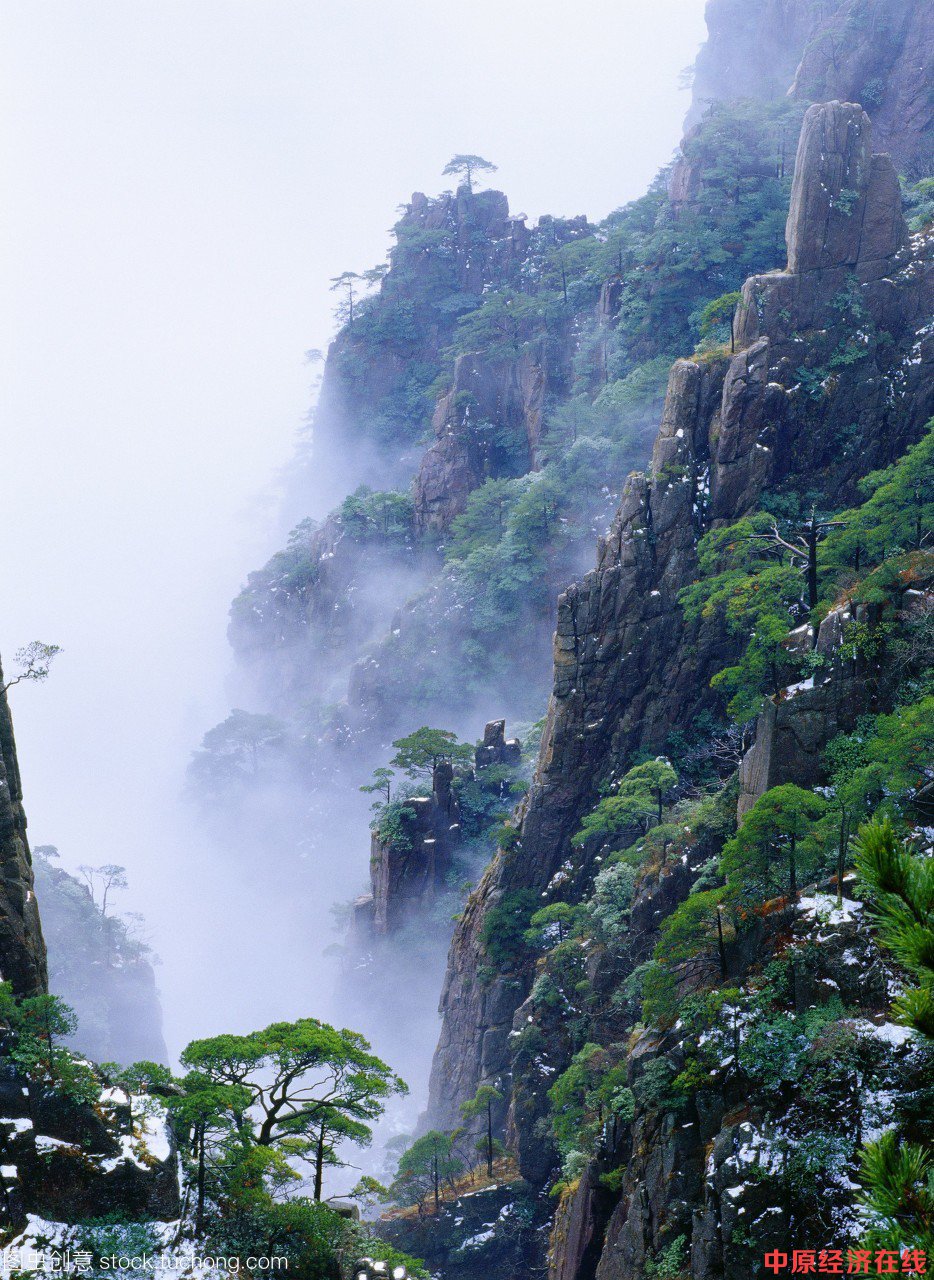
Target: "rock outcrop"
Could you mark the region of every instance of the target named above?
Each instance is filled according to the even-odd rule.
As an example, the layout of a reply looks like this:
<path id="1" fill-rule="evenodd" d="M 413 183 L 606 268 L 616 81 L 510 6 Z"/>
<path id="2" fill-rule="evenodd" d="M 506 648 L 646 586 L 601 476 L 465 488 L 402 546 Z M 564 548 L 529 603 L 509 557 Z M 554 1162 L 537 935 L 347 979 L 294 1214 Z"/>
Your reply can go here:
<path id="1" fill-rule="evenodd" d="M 513 1175 L 505 1174 L 493 1185 L 466 1191 L 443 1204 L 437 1216 L 430 1209 L 424 1215 L 384 1218 L 378 1224 L 378 1235 L 399 1248 L 423 1259 L 433 1275 L 443 1276 L 445 1280 L 475 1280 L 479 1275 L 485 1280 L 545 1280 L 539 1245 L 545 1217 L 544 1206 L 529 1195 L 527 1186 Z"/>
<path id="2" fill-rule="evenodd" d="M 520 763 L 521 755 L 521 745 L 518 739 L 505 739 L 505 719 L 486 723 L 482 740 L 475 750 L 475 767 L 478 771 L 491 766 L 502 765 L 514 767 Z"/>
<path id="3" fill-rule="evenodd" d="M 365 483 L 377 489 L 406 486 L 417 466 L 420 441 L 429 425 L 434 403 L 427 391 L 454 332 L 458 310 L 445 304 L 450 298 L 479 299 L 490 283 L 514 281 L 529 248 L 530 233 L 522 218 L 511 217 L 506 196 L 500 191 L 472 191 L 463 186 L 433 199 L 419 192 L 414 193 L 398 224 L 390 266 L 373 300 L 360 309 L 354 323 L 346 325 L 330 347 L 315 422 L 314 470 L 308 478 L 315 492 L 326 495 Z M 374 347 L 370 332 L 373 325 L 382 325 L 381 341 Z"/>
<path id="4" fill-rule="evenodd" d="M 129 1096 L 119 1089 L 103 1088 L 96 1103 L 77 1101 L 24 1082 L 8 1061 L 0 1061 L 0 1227 L 21 1229 L 30 1213 L 53 1222 L 75 1222 L 112 1213 L 131 1218 L 170 1220 L 179 1214 L 176 1146 L 163 1105 L 153 1096 Z"/>
<path id="5" fill-rule="evenodd" d="M 754 6 L 743 0 L 709 0 L 706 15 L 709 37 L 697 60 L 688 126 L 696 124 L 711 103 L 755 99 L 773 102 L 786 94 L 804 103 L 834 100 L 860 102 L 872 119 L 877 150 L 890 154 L 901 172 L 913 178 L 931 173 L 934 130 L 934 98 L 931 91 L 934 60 L 934 16 L 925 0 L 821 0 L 767 0 Z"/>
<path id="6" fill-rule="evenodd" d="M 672 725 L 686 725 L 711 702 L 710 677 L 730 659 L 736 641 L 711 623 L 685 624 L 677 594 L 695 578 L 697 538 L 713 523 L 735 520 L 751 510 L 763 491 L 801 475 L 844 502 L 861 473 L 892 461 L 915 440 L 934 409 L 934 340 L 929 323 L 934 284 L 929 243 L 923 236 L 907 243 L 891 161 L 871 154 L 871 121 L 857 106 L 833 103 L 812 107 L 805 117 L 788 228 L 789 268 L 748 281 L 737 317 L 740 349 L 735 355 L 675 363 L 649 476 L 631 476 L 613 527 L 599 545 L 597 568 L 560 597 L 554 648 L 554 686 L 534 785 L 520 812 L 521 828 L 516 847 L 497 856 L 470 902 L 454 937 L 442 999 L 443 1029 L 432 1072 L 430 1124 L 453 1127 L 462 1101 L 482 1082 L 509 1078 L 512 1017 L 528 992 L 530 977 L 522 970 L 484 980 L 483 920 L 504 894 L 523 887 L 542 894 L 558 875 L 566 885 L 585 883 L 590 870 L 568 841 L 595 799 L 599 781 L 619 775 L 637 749 L 660 750 Z"/>
<path id="7" fill-rule="evenodd" d="M 162 1035 L 162 1013 L 151 952 L 119 915 L 103 914 L 86 885 L 51 860 L 53 850 L 40 846 L 34 850 L 35 888 L 41 907 L 48 957 L 49 990 L 76 1011 L 79 1027 L 69 1043 L 74 1050 L 96 1062 L 115 1062 L 127 1065 L 142 1060 L 168 1063 L 168 1052 Z"/>
<path id="8" fill-rule="evenodd" d="M 390 835 L 381 836 L 379 829 L 372 831 L 370 865 L 371 893 L 354 903 L 354 927 L 357 934 L 391 935 L 423 911 L 441 890 L 451 869 L 453 853 L 459 842 L 461 829 L 458 802 L 452 789 L 453 769 L 449 762 L 440 762 L 433 771 L 431 795 L 407 798 L 399 810 L 398 829 Z"/>
<path id="9" fill-rule="evenodd" d="M 451 389 L 438 403 L 432 424 L 436 440 L 422 460 L 414 487 L 415 518 L 418 531 L 435 534 L 445 531 L 464 508 L 469 493 L 487 479 L 519 475 L 537 469 L 546 379 L 544 368 L 529 351 L 515 358 L 493 361 L 478 353 L 460 356 L 456 361 Z"/>
<path id="10" fill-rule="evenodd" d="M 17 995 L 34 995 L 47 990 L 47 969 L 46 956 L 34 886 L 31 856 L 26 835 L 26 819 L 22 801 L 22 792 L 11 717 L 0 671 L 0 978 L 11 983 Z"/>

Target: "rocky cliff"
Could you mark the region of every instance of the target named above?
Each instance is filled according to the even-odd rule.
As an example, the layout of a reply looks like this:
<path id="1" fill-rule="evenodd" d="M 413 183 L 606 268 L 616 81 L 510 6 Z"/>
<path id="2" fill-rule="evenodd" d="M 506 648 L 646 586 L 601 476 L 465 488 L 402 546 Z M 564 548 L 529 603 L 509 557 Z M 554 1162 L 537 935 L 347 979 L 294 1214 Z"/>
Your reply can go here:
<path id="1" fill-rule="evenodd" d="M 119 1220 L 145 1219 L 170 1220 L 180 1213 L 176 1147 L 163 1104 L 153 1097 L 131 1095 L 96 1080 L 96 1097 L 79 1103 L 51 1087 L 28 1083 L 0 1058 L 0 1157 L 0 1233 L 23 1229 L 30 1214 L 52 1223 L 75 1223 L 112 1214 Z"/>
<path id="2" fill-rule="evenodd" d="M 447 762 L 442 762 L 433 770 L 430 795 L 408 797 L 401 805 L 397 828 L 391 833 L 382 833 L 378 827 L 372 832 L 370 863 L 371 893 L 354 904 L 354 930 L 381 936 L 394 933 L 406 922 L 424 912 L 437 894 L 442 891 L 452 868 L 452 857 L 460 839 L 461 828 L 459 806 L 452 788 L 454 768 Z"/>
<path id="3" fill-rule="evenodd" d="M 660 752 L 673 729 L 689 729 L 701 714 L 718 711 L 709 681 L 738 645 L 713 619 L 687 624 L 677 597 L 697 576 L 696 546 L 703 531 L 745 516 L 765 494 L 800 485 L 845 502 L 860 475 L 897 458 L 917 438 L 932 412 L 932 268 L 930 239 L 906 234 L 892 162 L 873 151 L 871 120 L 857 105 L 834 102 L 810 108 L 803 122 L 787 229 L 788 267 L 746 282 L 736 318 L 737 352 L 675 362 L 649 473 L 631 476 L 612 530 L 600 543 L 596 569 L 560 596 L 554 646 L 554 686 L 533 788 L 519 812 L 518 840 L 498 855 L 468 906 L 452 945 L 442 1000 L 443 1028 L 432 1074 L 430 1123 L 442 1128 L 456 1124 L 460 1105 L 483 1082 L 512 1081 L 511 1119 L 522 1169 L 534 1181 L 546 1179 L 551 1160 L 541 1126 L 546 1081 L 564 1068 L 560 1054 L 522 1055 L 523 1027 L 538 1015 L 525 1002 L 534 975 L 523 962 L 491 976 L 485 955 L 484 923 L 501 902 L 523 890 L 542 898 L 579 899 L 593 875 L 595 847 L 571 845 L 571 837 L 600 795 L 599 785 L 619 778 L 641 751 Z M 634 1137 L 651 1166 L 633 1165 L 598 1274 L 609 1278 L 642 1276 L 647 1231 L 652 1251 L 678 1233 L 654 1235 L 653 1196 L 691 1206 L 702 1196 L 704 1159 L 638 1134 Z M 654 906 L 647 922 L 654 927 L 679 901 L 678 891 L 663 910 Z M 721 1262 L 693 1266 L 692 1275 L 720 1274 Z M 677 882 L 663 870 L 667 893 Z M 591 1274 L 557 1268 L 553 1275 Z M 700 865 L 686 853 L 684 867 Z"/>
<path id="4" fill-rule="evenodd" d="M 26 821 L 10 711 L 5 690 L 0 693 L 0 974 L 19 995 L 34 995 L 47 989 L 47 971 L 45 948 L 34 889 L 31 857 L 26 835 Z"/>
<path id="5" fill-rule="evenodd" d="M 154 967 L 155 955 L 134 931 L 134 919 L 102 911 L 87 885 L 54 863 L 55 848 L 40 846 L 34 850 L 35 886 L 41 909 L 48 956 L 49 990 L 72 1008 L 78 1017 L 77 1033 L 68 1040 L 72 1047 L 95 1062 L 129 1065 L 142 1060 L 165 1063 L 169 1057 L 162 1033 L 162 1011 Z"/>
<path id="6" fill-rule="evenodd" d="M 915 178 L 929 174 L 932 168 L 932 103 L 929 80 L 934 42 L 934 19 L 925 0 L 770 0 L 755 6 L 742 0 L 709 0 L 706 13 L 709 37 L 696 62 L 693 105 L 687 123 L 697 123 L 709 103 L 752 98 L 771 101 L 786 93 L 804 102 L 835 100 L 860 102 L 873 121 L 876 148 L 890 154 L 899 172 Z"/>

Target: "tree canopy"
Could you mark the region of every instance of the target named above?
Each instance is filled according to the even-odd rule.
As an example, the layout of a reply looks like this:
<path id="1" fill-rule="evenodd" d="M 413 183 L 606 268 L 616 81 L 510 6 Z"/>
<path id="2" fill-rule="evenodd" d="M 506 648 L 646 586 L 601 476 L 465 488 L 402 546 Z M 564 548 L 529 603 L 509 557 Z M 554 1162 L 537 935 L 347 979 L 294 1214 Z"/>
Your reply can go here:
<path id="1" fill-rule="evenodd" d="M 396 752 L 390 762 L 393 767 L 401 770 L 413 778 L 428 776 L 443 762 L 466 762 L 472 759 L 473 752 L 469 744 L 460 743 L 456 734 L 450 731 L 423 726 L 410 734 L 393 742 Z"/>
<path id="2" fill-rule="evenodd" d="M 343 1139 L 366 1145 L 371 1137 L 371 1123 L 382 1114 L 387 1098 L 408 1091 L 403 1081 L 371 1051 L 369 1043 L 360 1033 L 333 1027 L 314 1018 L 304 1018 L 292 1023 L 280 1022 L 246 1035 L 227 1034 L 191 1042 L 180 1057 L 189 1071 L 185 1088 L 194 1108 L 209 1108 L 212 1097 L 233 1114 L 237 1136 L 245 1148 L 262 1147 L 286 1158 L 307 1161 L 315 1170 L 315 1198 L 320 1200 L 324 1166 L 342 1163 L 336 1148 Z"/>
<path id="3" fill-rule="evenodd" d="M 443 176 L 455 176 L 463 179 L 464 183 L 471 192 L 473 189 L 473 180 L 476 173 L 491 173 L 497 171 L 497 166 L 478 155 L 467 153 L 459 153 L 454 155 L 444 168 L 442 172 Z"/>

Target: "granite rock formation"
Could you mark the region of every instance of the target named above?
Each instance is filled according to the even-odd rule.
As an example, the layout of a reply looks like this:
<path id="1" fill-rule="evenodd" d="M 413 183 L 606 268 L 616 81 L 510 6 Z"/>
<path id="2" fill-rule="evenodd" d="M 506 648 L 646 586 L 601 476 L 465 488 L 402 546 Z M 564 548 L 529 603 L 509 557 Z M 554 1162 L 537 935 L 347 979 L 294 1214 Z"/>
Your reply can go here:
<path id="1" fill-rule="evenodd" d="M 695 124 L 710 103 L 744 99 L 776 100 L 786 94 L 806 103 L 835 100 L 860 102 L 872 118 L 876 148 L 891 155 L 900 172 L 910 177 L 931 173 L 934 108 L 929 85 L 934 48 L 934 17 L 924 0 L 823 0 L 819 5 L 807 0 L 769 0 L 754 6 L 743 0 L 709 0 L 706 13 L 709 37 L 697 60 L 689 125 Z"/>
<path id="2" fill-rule="evenodd" d="M 132 1218 L 170 1220 L 179 1213 L 176 1145 L 162 1105 L 155 1097 L 126 1095 L 122 1090 L 104 1087 L 96 1104 L 77 1103 L 32 1084 L 27 1087 L 14 1068 L 0 1058 L 0 1227 L 23 1228 L 30 1213 L 54 1222 L 75 1222 L 112 1213 Z"/>
<path id="3" fill-rule="evenodd" d="M 47 965 L 38 907 L 34 890 L 32 863 L 26 832 L 26 819 L 22 801 L 22 792 L 11 718 L 6 693 L 4 689 L 0 693 L 0 976 L 11 983 L 15 994 L 34 995 L 47 990 Z"/>
<path id="4" fill-rule="evenodd" d="M 411 797 L 405 801 L 400 814 L 399 831 L 391 837 L 381 837 L 378 829 L 372 831 L 370 865 L 371 893 L 354 903 L 354 929 L 358 933 L 380 936 L 391 935 L 425 909 L 444 886 L 460 836 L 459 805 L 452 789 L 453 769 L 449 762 L 441 762 L 434 768 L 430 795 Z"/>
<path id="5" fill-rule="evenodd" d="M 809 108 L 802 131 L 788 229 L 789 267 L 747 282 L 739 310 L 737 354 L 674 364 L 650 474 L 631 477 L 613 527 L 599 545 L 596 569 L 561 596 L 554 645 L 554 686 L 534 786 L 519 812 L 519 842 L 496 858 L 470 902 L 454 937 L 442 999 L 443 1027 L 432 1074 L 429 1124 L 452 1128 L 460 1105 L 482 1083 L 513 1078 L 514 1104 L 524 1091 L 511 1057 L 511 1036 L 524 1020 L 529 971 L 484 973 L 483 923 L 488 911 L 512 890 L 584 885 L 592 869 L 568 842 L 596 798 L 599 780 L 619 776 L 638 749 L 661 750 L 672 725 L 687 725 L 710 702 L 709 680 L 736 644 L 712 623 L 684 624 L 677 593 L 695 579 L 697 539 L 715 523 L 732 521 L 751 511 L 764 489 L 803 474 L 844 502 L 860 474 L 893 460 L 916 440 L 934 408 L 931 245 L 924 236 L 907 239 L 891 161 L 871 152 L 871 122 L 857 105 L 834 102 Z M 621 1212 L 631 1225 L 652 1220 L 645 1198 L 696 1204 L 704 1176 L 703 1164 L 660 1137 L 643 1134 L 641 1144 L 658 1166 L 633 1172 L 634 1197 Z M 599 1267 L 600 1278 L 622 1280 L 641 1274 L 638 1248 L 614 1244 Z M 531 1125 L 517 1139 L 523 1171 L 538 1181 L 549 1161 Z M 853 340 L 865 349 L 849 360 L 832 359 Z M 667 1191 L 667 1172 L 677 1169 L 684 1185 Z M 848 430 L 853 447 L 839 445 Z"/>

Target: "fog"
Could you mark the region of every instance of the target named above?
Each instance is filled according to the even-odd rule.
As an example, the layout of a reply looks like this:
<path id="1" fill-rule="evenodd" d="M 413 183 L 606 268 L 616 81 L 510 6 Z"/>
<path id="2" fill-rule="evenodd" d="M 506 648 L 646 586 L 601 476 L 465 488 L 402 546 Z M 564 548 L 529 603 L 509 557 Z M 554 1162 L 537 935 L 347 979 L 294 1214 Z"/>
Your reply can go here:
<path id="1" fill-rule="evenodd" d="M 157 953 L 167 1041 L 174 1055 L 191 1037 L 329 1010 L 333 967 L 320 961 L 331 900 L 364 886 L 368 852 L 365 807 L 326 816 L 333 838 L 301 883 L 280 874 L 276 845 L 301 835 L 258 820 L 236 836 L 234 857 L 178 801 L 190 752 L 232 705 L 225 615 L 248 571 L 262 564 L 301 511 L 281 509 L 282 478 L 311 399 L 313 374 L 302 353 L 326 346 L 333 329 L 330 278 L 383 260 L 396 208 L 415 189 L 438 192 L 444 163 L 454 151 L 477 151 L 500 165 L 495 178 L 517 213 L 601 216 L 642 191 L 677 143 L 688 98 L 677 82 L 703 37 L 703 0 L 596 0 L 579 13 L 554 0 L 303 0 L 88 0 L 3 3 L 2 272 L 3 475 L 0 645 L 6 658 L 34 637 L 63 646 L 47 685 L 21 685 L 11 694 L 32 842 L 58 845 L 64 866 L 112 861 L 127 865 L 131 885 L 119 905 L 144 912 Z"/>

